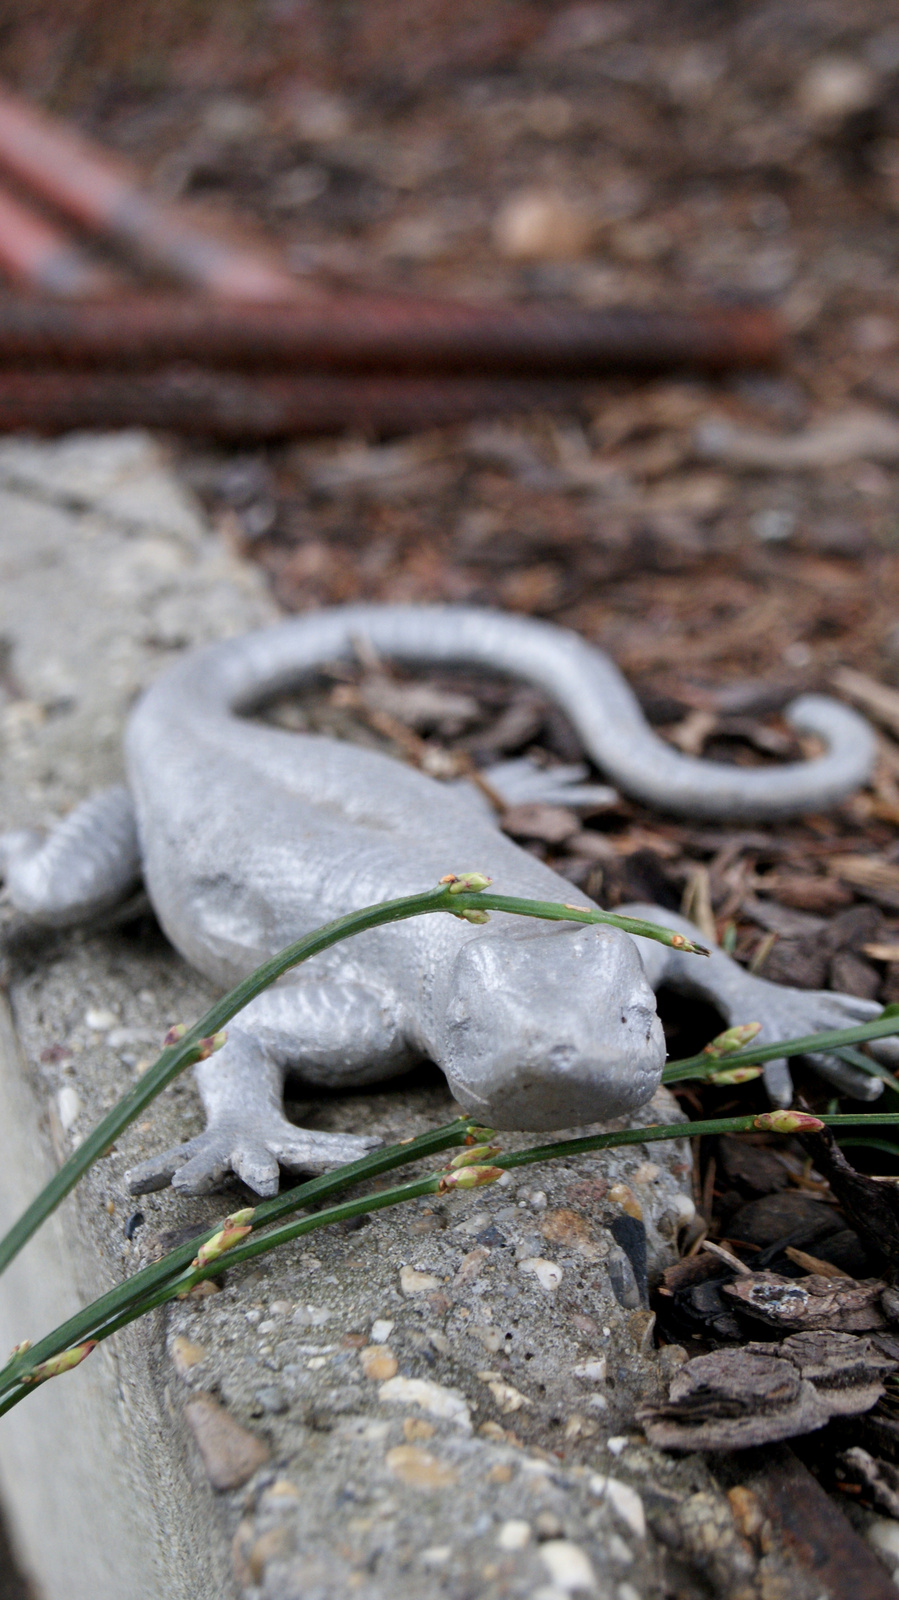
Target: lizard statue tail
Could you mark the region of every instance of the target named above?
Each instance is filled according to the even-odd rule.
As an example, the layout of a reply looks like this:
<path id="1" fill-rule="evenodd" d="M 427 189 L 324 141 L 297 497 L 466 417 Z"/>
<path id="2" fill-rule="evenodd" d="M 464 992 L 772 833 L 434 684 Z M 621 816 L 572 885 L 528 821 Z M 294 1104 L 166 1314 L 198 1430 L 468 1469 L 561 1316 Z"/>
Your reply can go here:
<path id="1" fill-rule="evenodd" d="M 313 677 L 326 664 L 355 659 L 355 642 L 363 638 L 384 658 L 412 665 L 476 667 L 511 676 L 545 693 L 568 715 L 592 761 L 628 795 L 660 811 L 700 820 L 743 822 L 779 819 L 835 806 L 865 782 L 872 768 L 876 749 L 873 731 L 862 717 L 831 697 L 808 694 L 794 700 L 784 714 L 795 731 L 821 739 L 825 751 L 807 760 L 751 769 L 690 757 L 672 748 L 649 727 L 634 693 L 610 658 L 572 632 L 539 620 L 465 606 L 360 604 L 306 614 L 240 638 L 227 640 L 186 656 L 148 692 L 156 714 L 206 721 L 248 712 L 270 697 Z"/>

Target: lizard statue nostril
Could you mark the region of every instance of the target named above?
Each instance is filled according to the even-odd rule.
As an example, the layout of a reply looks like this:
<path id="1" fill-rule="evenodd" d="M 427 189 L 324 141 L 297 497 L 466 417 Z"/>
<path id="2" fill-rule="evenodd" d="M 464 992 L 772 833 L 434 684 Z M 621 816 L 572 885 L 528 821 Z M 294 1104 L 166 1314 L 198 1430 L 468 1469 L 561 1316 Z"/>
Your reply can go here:
<path id="1" fill-rule="evenodd" d="M 870 728 L 846 707 L 819 697 L 796 702 L 793 719 L 825 738 L 826 753 L 809 761 L 750 770 L 687 758 L 652 734 L 630 690 L 612 663 L 572 633 L 529 619 L 457 607 L 358 606 L 311 614 L 191 653 L 160 678 L 133 710 L 126 735 L 128 782 L 78 806 L 46 840 L 31 834 L 0 839 L 0 866 L 12 902 L 39 921 L 73 924 L 126 894 L 140 871 L 163 929 L 183 956 L 215 983 L 228 988 L 301 934 L 349 911 L 433 885 L 448 871 L 476 865 L 507 895 L 590 904 L 573 886 L 505 836 L 473 786 L 444 784 L 370 749 L 254 723 L 247 715 L 266 699 L 352 653 L 360 635 L 385 657 L 433 664 L 466 663 L 525 679 L 566 708 L 588 754 L 623 789 L 668 810 L 729 820 L 787 815 L 834 804 L 867 776 L 874 746 Z M 665 1047 L 652 993 L 663 982 L 710 999 L 730 1022 L 763 1021 L 766 1039 L 786 1038 L 871 1017 L 879 1007 L 844 996 L 791 990 L 754 978 L 717 951 L 705 961 L 613 929 L 528 923 L 495 914 L 485 928 L 435 915 L 372 930 L 282 979 L 236 1017 L 224 1048 L 196 1069 L 209 1123 L 203 1134 L 134 1168 L 128 1180 L 135 1194 L 173 1182 L 184 1193 L 203 1193 L 233 1171 L 262 1194 L 275 1191 L 280 1169 L 315 1170 L 349 1160 L 371 1146 L 371 1139 L 299 1129 L 283 1115 L 283 1080 L 293 1070 L 310 1086 L 358 1086 L 385 1080 L 426 1058 L 438 1062 L 463 1104 L 497 1127 L 556 1128 L 626 1114 L 651 1096 L 661 1074 Z M 824 1057 L 814 1065 L 842 1085 L 861 1076 L 842 1061 Z M 639 914 L 690 934 L 689 923 L 655 906 Z M 536 780 L 513 761 L 494 778 L 519 785 Z M 786 1067 L 773 1064 L 771 1093 L 789 1096 Z"/>

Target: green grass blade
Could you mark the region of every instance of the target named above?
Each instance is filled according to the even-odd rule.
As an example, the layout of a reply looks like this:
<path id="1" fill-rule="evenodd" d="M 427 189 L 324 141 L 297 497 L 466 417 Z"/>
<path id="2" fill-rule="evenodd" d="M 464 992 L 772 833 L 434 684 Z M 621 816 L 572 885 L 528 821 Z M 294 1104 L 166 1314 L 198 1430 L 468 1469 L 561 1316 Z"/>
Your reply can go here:
<path id="1" fill-rule="evenodd" d="M 423 893 L 381 903 L 348 914 L 302 937 L 259 967 L 213 1006 L 175 1045 L 169 1046 L 73 1153 L 0 1241 L 0 1273 L 5 1269 L 27 1241 L 96 1160 L 105 1154 L 118 1137 L 179 1074 L 198 1059 L 198 1047 L 221 1030 L 237 1013 L 287 971 L 345 939 L 383 925 L 426 914 L 500 911 L 547 920 L 612 925 L 687 951 L 706 954 L 704 947 L 694 946 L 665 927 L 588 908 L 494 895 L 480 891 L 460 892 L 452 886 L 457 880 L 449 873 L 447 882 Z"/>

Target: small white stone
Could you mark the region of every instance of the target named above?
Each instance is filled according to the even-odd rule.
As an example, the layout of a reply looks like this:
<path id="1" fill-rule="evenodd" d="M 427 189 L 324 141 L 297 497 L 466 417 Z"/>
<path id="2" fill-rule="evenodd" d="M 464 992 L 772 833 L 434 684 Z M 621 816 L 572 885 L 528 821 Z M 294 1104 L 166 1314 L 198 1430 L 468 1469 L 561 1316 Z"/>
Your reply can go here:
<path id="1" fill-rule="evenodd" d="M 392 1320 L 382 1319 L 378 1319 L 373 1322 L 370 1333 L 370 1342 L 373 1344 L 382 1344 L 387 1342 L 393 1330 L 395 1324 Z"/>
<path id="2" fill-rule="evenodd" d="M 452 1231 L 467 1236 L 473 1236 L 490 1225 L 491 1219 L 490 1213 L 482 1211 L 474 1213 L 464 1221 L 456 1225 Z"/>
<path id="3" fill-rule="evenodd" d="M 306 1364 L 309 1370 L 319 1370 L 328 1364 L 329 1356 L 317 1356 L 309 1359 Z"/>
<path id="4" fill-rule="evenodd" d="M 472 1429 L 469 1407 L 464 1397 L 459 1391 L 447 1388 L 427 1379 L 409 1378 L 398 1375 L 383 1382 L 379 1389 L 379 1398 L 384 1401 L 418 1405 L 421 1409 L 438 1418 L 450 1421 L 465 1432 L 470 1433 Z"/>
<path id="5" fill-rule="evenodd" d="M 670 1209 L 680 1220 L 683 1225 L 692 1221 L 696 1214 L 696 1207 L 694 1201 L 686 1195 L 678 1194 L 671 1199 Z"/>
<path id="6" fill-rule="evenodd" d="M 523 1520 L 512 1519 L 504 1523 L 499 1530 L 497 1537 L 497 1543 L 504 1551 L 516 1551 L 525 1548 L 530 1541 L 532 1531 L 529 1523 Z"/>
<path id="7" fill-rule="evenodd" d="M 433 1274 L 416 1270 L 413 1266 L 406 1265 L 400 1268 L 400 1286 L 404 1295 L 411 1296 L 434 1291 L 440 1287 L 442 1280 Z"/>
<path id="8" fill-rule="evenodd" d="M 529 1203 L 531 1208 L 536 1211 L 541 1211 L 546 1210 L 548 1202 L 546 1194 L 543 1190 L 539 1190 L 532 1191 L 529 1199 Z"/>
<path id="9" fill-rule="evenodd" d="M 64 1085 L 57 1093 L 57 1111 L 60 1124 L 64 1131 L 68 1132 L 77 1120 L 81 1110 L 81 1100 L 75 1088 L 70 1085 Z"/>
<path id="10" fill-rule="evenodd" d="M 610 1436 L 606 1442 L 606 1447 L 609 1453 L 616 1457 L 620 1457 L 627 1447 L 630 1442 L 628 1436 Z"/>
<path id="11" fill-rule="evenodd" d="M 543 1543 L 540 1548 L 540 1554 L 553 1584 L 566 1595 L 581 1592 L 593 1592 L 597 1586 L 593 1567 L 585 1551 L 574 1542 L 564 1539 L 552 1539 Z"/>
<path id="12" fill-rule="evenodd" d="M 633 1553 L 623 1539 L 618 1534 L 614 1532 L 607 1537 L 605 1544 L 605 1548 L 608 1555 L 617 1563 L 624 1566 L 632 1564 L 634 1559 Z"/>
<path id="13" fill-rule="evenodd" d="M 115 1013 L 108 1009 L 91 1008 L 84 1014 L 84 1022 L 89 1029 L 96 1032 L 106 1032 L 116 1027 L 119 1020 Z"/>
<path id="14" fill-rule="evenodd" d="M 499 1408 L 503 1414 L 513 1413 L 531 1404 L 527 1397 L 512 1385 L 507 1383 L 496 1377 L 485 1378 L 485 1374 L 478 1374 L 488 1382 L 488 1386 Z"/>
<path id="15" fill-rule="evenodd" d="M 617 1594 L 618 1600 L 641 1600 L 639 1593 L 634 1586 L 626 1582 L 622 1582 L 617 1585 Z"/>
<path id="16" fill-rule="evenodd" d="M 382 1419 L 374 1419 L 364 1423 L 360 1431 L 360 1437 L 370 1442 L 379 1442 L 385 1439 L 390 1431 L 390 1424 Z M 380 1512 L 385 1515 L 383 1504 Z"/>
<path id="17" fill-rule="evenodd" d="M 800 80 L 797 89 L 797 98 L 801 109 L 809 121 L 818 126 L 838 123 L 848 116 L 867 109 L 875 100 L 878 90 L 878 76 L 864 63 L 849 55 L 829 54 L 820 57 L 812 63 Z"/>
<path id="18" fill-rule="evenodd" d="M 865 1533 L 865 1537 L 870 1544 L 890 1558 L 899 1562 L 899 1524 L 889 1519 L 878 1519 L 870 1524 Z"/>
<path id="19" fill-rule="evenodd" d="M 556 1263 L 545 1258 L 537 1257 L 530 1257 L 518 1262 L 518 1268 L 522 1273 L 535 1277 L 542 1287 L 549 1292 L 555 1292 L 563 1278 L 563 1269 Z"/>
<path id="20" fill-rule="evenodd" d="M 572 1375 L 590 1382 L 604 1382 L 606 1375 L 606 1359 L 603 1355 L 585 1360 L 572 1368 Z"/>
<path id="21" fill-rule="evenodd" d="M 612 1477 L 595 1474 L 590 1479 L 590 1492 L 600 1498 L 605 1499 L 615 1513 L 630 1529 L 637 1538 L 644 1539 L 646 1534 L 646 1523 L 644 1507 L 640 1495 L 628 1485 Z"/>
<path id="22" fill-rule="evenodd" d="M 421 1552 L 421 1560 L 424 1565 L 431 1566 L 442 1566 L 451 1558 L 452 1548 L 448 1545 L 441 1546 L 433 1546 Z"/>
<path id="23" fill-rule="evenodd" d="M 646 1185 L 655 1181 L 659 1176 L 662 1170 L 658 1164 L 648 1161 L 643 1161 L 633 1173 L 631 1181 L 639 1185 Z"/>
<path id="24" fill-rule="evenodd" d="M 494 222 L 494 240 L 501 254 L 509 259 L 526 261 L 575 259 L 585 254 L 589 248 L 594 228 L 590 215 L 558 193 L 530 191 L 512 197 L 503 205 Z"/>
<path id="25" fill-rule="evenodd" d="M 295 1309 L 292 1320 L 296 1325 L 306 1327 L 319 1327 L 330 1321 L 334 1314 L 329 1308 L 309 1304 Z"/>
<path id="26" fill-rule="evenodd" d="M 111 1049 L 118 1050 L 132 1046 L 136 1046 L 159 1043 L 159 1031 L 146 1028 L 136 1028 L 115 1026 L 107 1033 L 106 1042 Z"/>

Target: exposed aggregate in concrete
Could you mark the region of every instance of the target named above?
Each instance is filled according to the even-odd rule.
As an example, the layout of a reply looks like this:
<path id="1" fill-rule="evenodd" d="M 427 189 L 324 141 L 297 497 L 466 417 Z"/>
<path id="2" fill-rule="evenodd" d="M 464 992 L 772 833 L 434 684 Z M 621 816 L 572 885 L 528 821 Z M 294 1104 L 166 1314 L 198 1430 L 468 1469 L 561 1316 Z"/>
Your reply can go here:
<path id="1" fill-rule="evenodd" d="M 701 1482 L 700 1467 L 674 1464 L 630 1438 L 635 1405 L 662 1392 L 665 1363 L 653 1349 L 640 1247 L 643 1222 L 651 1275 L 673 1258 L 677 1229 L 690 1217 L 688 1146 L 678 1140 L 519 1170 L 491 1189 L 411 1205 L 315 1235 L 227 1276 L 219 1292 L 180 1303 L 136 1325 L 93 1358 L 111 1377 L 114 1410 L 156 1544 L 156 1570 L 141 1595 L 246 1595 L 249 1600 L 392 1600 L 590 1593 L 625 1600 L 661 1593 L 665 1555 L 644 1517 Z M 263 620 L 269 603 L 201 522 L 148 443 L 129 437 L 46 446 L 5 444 L 0 452 L 0 510 L 9 513 L 0 551 L 6 583 L 2 630 L 10 640 L 0 803 L 3 825 L 49 820 L 97 783 L 117 778 L 120 725 L 132 695 L 184 644 Z M 168 1024 L 196 1019 L 213 994 L 170 950 L 147 911 L 119 925 L 70 935 L 31 935 L 7 919 L 8 961 L 15 1023 L 57 1161 L 147 1066 Z M 73 1212 L 81 1238 L 71 1268 L 82 1297 L 97 1294 L 183 1235 L 245 1201 L 239 1184 L 199 1201 L 165 1193 L 130 1199 L 122 1175 L 138 1159 L 201 1128 L 200 1103 L 187 1077 L 170 1088 L 86 1180 Z M 442 1076 L 424 1071 L 374 1093 L 317 1099 L 294 1107 L 304 1125 L 406 1138 L 456 1114 Z M 672 1119 L 674 1103 L 666 1096 L 641 1112 L 643 1122 Z M 22 558 L 25 526 L 40 535 Z M 235 1428 L 216 1428 L 221 1405 Z M 156 524 L 139 526 L 135 504 Z"/>

